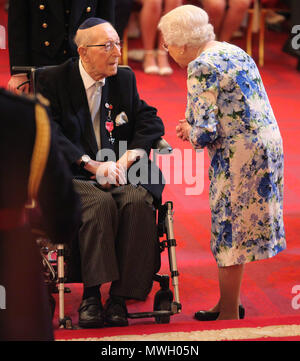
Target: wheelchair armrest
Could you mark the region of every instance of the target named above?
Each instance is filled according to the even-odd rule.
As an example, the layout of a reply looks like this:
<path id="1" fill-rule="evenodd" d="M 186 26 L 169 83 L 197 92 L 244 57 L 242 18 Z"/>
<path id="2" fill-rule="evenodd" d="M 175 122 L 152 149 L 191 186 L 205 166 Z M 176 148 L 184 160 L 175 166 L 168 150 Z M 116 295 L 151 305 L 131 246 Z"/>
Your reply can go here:
<path id="1" fill-rule="evenodd" d="M 36 91 L 36 85 L 38 76 L 43 70 L 55 67 L 58 65 L 49 65 L 47 66 L 42 66 L 38 67 L 32 66 L 14 66 L 13 65 L 12 70 L 20 73 L 26 73 L 29 79 L 30 87 L 31 90 L 35 95 Z"/>
<path id="2" fill-rule="evenodd" d="M 29 74 L 37 68 L 33 66 L 12 66 L 12 70 L 20 73 L 27 73 Z"/>
<path id="3" fill-rule="evenodd" d="M 152 146 L 153 149 L 157 149 L 159 154 L 168 154 L 172 153 L 173 149 L 172 148 L 166 140 L 162 138 L 160 138 L 154 142 Z"/>
<path id="4" fill-rule="evenodd" d="M 35 71 L 36 68 L 32 66 L 12 66 L 13 75 L 16 74 L 21 74 L 25 73 L 27 77 L 28 80 L 19 85 L 17 89 L 25 84 L 27 84 L 28 82 L 29 86 L 30 92 L 33 92 L 33 75 Z"/>

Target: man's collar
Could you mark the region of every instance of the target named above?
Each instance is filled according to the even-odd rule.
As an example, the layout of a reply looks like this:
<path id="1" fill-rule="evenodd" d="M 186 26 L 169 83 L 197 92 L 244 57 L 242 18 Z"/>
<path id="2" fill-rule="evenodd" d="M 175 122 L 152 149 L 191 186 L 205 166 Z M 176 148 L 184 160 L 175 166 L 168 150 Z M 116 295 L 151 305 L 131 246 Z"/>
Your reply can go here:
<path id="1" fill-rule="evenodd" d="M 81 77 L 83 81 L 84 86 L 86 90 L 88 89 L 95 84 L 96 81 L 87 73 L 83 66 L 80 57 L 79 59 L 79 69 Z M 102 79 L 98 81 L 102 83 L 102 86 L 106 85 L 105 84 L 105 78 Z"/>

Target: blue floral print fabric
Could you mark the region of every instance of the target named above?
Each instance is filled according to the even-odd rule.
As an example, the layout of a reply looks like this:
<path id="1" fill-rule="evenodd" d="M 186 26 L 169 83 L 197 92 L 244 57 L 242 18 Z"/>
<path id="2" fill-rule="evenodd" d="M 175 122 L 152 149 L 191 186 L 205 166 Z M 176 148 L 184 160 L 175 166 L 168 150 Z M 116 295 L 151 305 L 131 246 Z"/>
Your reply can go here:
<path id="1" fill-rule="evenodd" d="M 270 258 L 286 248 L 283 214 L 283 177 L 284 171 L 282 138 L 256 64 L 248 54 L 238 47 L 227 43 L 220 43 L 214 47 L 206 50 L 188 66 L 186 119 L 191 126 L 190 141 L 195 149 L 207 147 L 211 162 L 209 172 L 210 186 L 209 197 L 212 216 L 211 223 L 211 249 L 219 267 L 235 265 Z"/>

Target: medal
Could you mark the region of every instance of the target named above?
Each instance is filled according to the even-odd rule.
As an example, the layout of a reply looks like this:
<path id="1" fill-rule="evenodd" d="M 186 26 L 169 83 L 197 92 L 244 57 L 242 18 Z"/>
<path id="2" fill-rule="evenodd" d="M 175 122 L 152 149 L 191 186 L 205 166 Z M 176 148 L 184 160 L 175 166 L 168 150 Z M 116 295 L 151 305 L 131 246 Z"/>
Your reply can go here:
<path id="1" fill-rule="evenodd" d="M 107 119 L 105 123 L 105 127 L 109 134 L 109 142 L 113 145 L 115 141 L 115 138 L 112 137 L 112 133 L 114 129 L 114 123 L 111 118 L 111 112 L 113 108 L 113 106 L 107 103 L 106 102 L 105 106 L 108 110 L 108 114 Z"/>

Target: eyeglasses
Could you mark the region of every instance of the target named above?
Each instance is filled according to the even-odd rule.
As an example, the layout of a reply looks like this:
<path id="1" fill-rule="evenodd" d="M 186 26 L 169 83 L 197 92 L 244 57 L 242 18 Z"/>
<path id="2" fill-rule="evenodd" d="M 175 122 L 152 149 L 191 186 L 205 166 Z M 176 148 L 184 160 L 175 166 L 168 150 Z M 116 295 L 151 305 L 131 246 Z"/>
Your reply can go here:
<path id="1" fill-rule="evenodd" d="M 114 48 L 116 46 L 118 50 L 121 50 L 122 46 L 122 42 L 120 41 L 117 42 L 109 41 L 107 43 L 103 44 L 90 45 L 86 45 L 86 47 L 104 47 L 104 50 L 107 52 L 111 52 Z"/>

